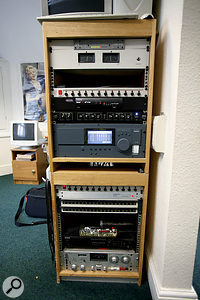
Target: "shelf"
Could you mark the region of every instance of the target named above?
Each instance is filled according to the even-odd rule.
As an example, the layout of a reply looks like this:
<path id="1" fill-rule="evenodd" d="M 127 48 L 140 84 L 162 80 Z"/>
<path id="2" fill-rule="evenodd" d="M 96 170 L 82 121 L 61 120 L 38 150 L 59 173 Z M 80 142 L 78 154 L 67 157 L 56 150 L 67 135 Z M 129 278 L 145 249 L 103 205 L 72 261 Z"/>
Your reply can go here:
<path id="1" fill-rule="evenodd" d="M 121 163 L 146 163 L 146 158 L 105 158 L 99 157 L 101 158 L 96 157 L 90 158 L 70 157 L 56 157 L 52 159 L 53 163 L 55 163 L 60 162 L 58 163 L 65 162 L 104 162 Z"/>
<path id="2" fill-rule="evenodd" d="M 126 271 L 128 272 L 116 271 L 105 272 L 101 271 L 94 271 L 96 272 L 88 271 L 83 272 L 81 271 L 80 271 L 62 270 L 61 270 L 59 274 L 59 276 L 63 276 L 82 277 L 113 277 L 118 278 L 116 277 L 123 278 L 139 278 L 139 274 L 138 272 L 134 272 Z"/>
<path id="3" fill-rule="evenodd" d="M 49 39 L 56 38 L 91 38 L 95 37 L 96 38 L 114 37 L 121 38 L 131 38 L 134 36 L 135 38 L 150 37 L 155 27 L 156 21 L 154 20 L 137 20 L 133 19 L 113 20 L 107 20 L 85 20 L 77 21 L 79 20 L 67 21 L 50 21 L 52 22 L 45 21 L 42 23 L 44 36 L 48 37 Z"/>
<path id="4" fill-rule="evenodd" d="M 119 185 L 124 186 L 134 185 L 139 186 L 144 186 L 146 183 L 148 178 L 148 174 L 142 173 L 135 171 L 120 170 L 116 169 L 112 170 L 104 169 L 91 169 L 87 168 L 83 170 L 72 169 L 68 170 L 63 169 L 55 171 L 51 174 L 53 181 L 54 185 L 92 185 L 115 186 Z"/>

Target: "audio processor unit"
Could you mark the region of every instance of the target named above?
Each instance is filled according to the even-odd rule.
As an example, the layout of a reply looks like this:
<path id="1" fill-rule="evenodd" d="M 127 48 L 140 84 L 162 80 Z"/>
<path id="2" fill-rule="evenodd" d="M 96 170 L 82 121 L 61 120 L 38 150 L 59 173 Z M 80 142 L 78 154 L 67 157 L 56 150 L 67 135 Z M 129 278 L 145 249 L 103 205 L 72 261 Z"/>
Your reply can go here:
<path id="1" fill-rule="evenodd" d="M 89 122 L 93 123 L 104 122 L 108 123 L 112 122 L 119 123 L 139 123 L 143 124 L 146 123 L 147 117 L 147 96 L 143 97 L 137 97 L 133 98 L 129 97 L 97 97 L 73 97 L 60 97 L 52 98 L 52 121 L 54 124 L 59 123 L 82 123 Z"/>
<path id="2" fill-rule="evenodd" d="M 82 249 L 69 249 L 65 248 L 61 253 L 61 258 L 62 264 L 65 269 L 71 270 L 75 272 L 78 271 L 91 271 L 95 272 L 102 271 L 106 272 L 109 271 L 133 271 L 137 270 L 138 262 L 138 255 L 134 251 L 128 250 L 122 250 L 124 251 L 116 250 Z"/>
<path id="3" fill-rule="evenodd" d="M 77 124 L 71 123 L 67 125 L 58 123 L 60 124 L 53 124 L 52 126 L 54 141 L 53 139 L 54 147 L 54 153 L 55 157 L 105 157 L 128 158 L 141 158 L 145 157 L 145 148 L 146 128 L 146 124 L 121 124 L 111 123 L 107 124 L 93 123 L 85 123 Z"/>

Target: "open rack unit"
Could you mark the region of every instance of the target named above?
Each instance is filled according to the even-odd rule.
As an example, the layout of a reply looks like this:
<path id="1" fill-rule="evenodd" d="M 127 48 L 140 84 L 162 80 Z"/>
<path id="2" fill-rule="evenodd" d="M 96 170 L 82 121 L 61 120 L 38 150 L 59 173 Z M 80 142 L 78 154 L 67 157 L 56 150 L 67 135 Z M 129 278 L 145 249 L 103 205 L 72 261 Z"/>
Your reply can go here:
<path id="1" fill-rule="evenodd" d="M 87 280 L 109 279 L 115 281 L 124 280 L 135 281 L 141 284 L 142 274 L 148 189 L 153 89 L 154 61 L 156 29 L 156 20 L 112 19 L 93 20 L 42 21 L 45 59 L 45 70 L 48 130 L 49 157 L 51 176 L 51 188 L 57 281 L 70 279 Z"/>

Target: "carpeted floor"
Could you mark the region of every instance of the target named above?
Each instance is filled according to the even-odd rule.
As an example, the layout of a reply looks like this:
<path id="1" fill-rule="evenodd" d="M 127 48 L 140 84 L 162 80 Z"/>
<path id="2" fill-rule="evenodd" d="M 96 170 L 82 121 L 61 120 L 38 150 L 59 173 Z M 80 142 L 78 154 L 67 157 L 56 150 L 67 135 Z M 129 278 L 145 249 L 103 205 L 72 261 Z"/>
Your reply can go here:
<path id="1" fill-rule="evenodd" d="M 15 276 L 19 277 L 23 280 L 25 288 L 23 294 L 17 299 L 32 300 L 46 299 L 51 300 L 57 299 L 78 300 L 129 300 L 150 300 L 152 299 L 148 283 L 144 276 L 143 284 L 140 288 L 135 284 L 100 283 L 88 282 L 62 282 L 59 286 L 56 282 L 56 276 L 55 267 L 50 258 L 50 252 L 48 244 L 47 229 L 46 225 L 42 225 L 30 227 L 16 227 L 14 223 L 14 217 L 17 210 L 20 199 L 31 186 L 29 185 L 14 185 L 12 175 L 0 176 L 0 201 L 1 221 L 0 242 L 1 240 L 0 251 L 0 272 L 1 286 L 6 278 L 10 276 Z M 200 234 L 199 232 L 194 272 L 193 285 L 200 299 Z M 9 299 L 3 293 L 1 288 L 0 295 L 0 299 Z M 22 215 L 23 220 L 27 219 L 26 215 Z"/>
<path id="2" fill-rule="evenodd" d="M 56 282 L 56 275 L 54 263 L 51 261 L 47 235 L 47 229 L 46 225 L 42 225 L 30 227 L 16 227 L 14 223 L 14 217 L 17 210 L 20 199 L 31 186 L 29 185 L 15 185 L 12 179 L 12 175 L 0 176 L 0 201 L 1 221 L 0 242 L 1 240 L 0 251 L 0 272 L 1 286 L 6 278 L 10 276 L 16 276 L 22 279 L 25 287 L 23 294 L 17 299 L 24 300 L 36 300 L 45 299 L 52 300 L 56 299 L 79 300 L 130 300 L 150 300 L 152 299 L 147 280 L 144 279 L 141 288 L 136 284 L 129 284 L 82 282 L 62 282 L 59 286 Z M 9 299 L 3 293 L 1 288 L 0 295 L 0 299 Z"/>

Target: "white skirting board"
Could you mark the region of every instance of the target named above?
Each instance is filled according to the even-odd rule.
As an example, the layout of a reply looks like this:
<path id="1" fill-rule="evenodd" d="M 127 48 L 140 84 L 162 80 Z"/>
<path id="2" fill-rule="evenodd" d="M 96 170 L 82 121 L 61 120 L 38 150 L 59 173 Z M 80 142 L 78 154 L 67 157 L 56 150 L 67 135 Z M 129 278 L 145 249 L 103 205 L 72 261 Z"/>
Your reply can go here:
<path id="1" fill-rule="evenodd" d="M 0 176 L 7 175 L 12 173 L 12 165 L 10 164 L 6 164 L 8 165 L 1 165 L 0 168 Z"/>
<path id="2" fill-rule="evenodd" d="M 191 289 L 175 289 L 165 288 L 161 286 L 160 281 L 157 276 L 156 269 L 152 258 L 149 254 L 147 248 L 146 251 L 146 256 L 147 272 L 148 280 L 153 300 L 189 300 L 193 299 L 198 300 L 198 296 L 192 286 Z"/>

